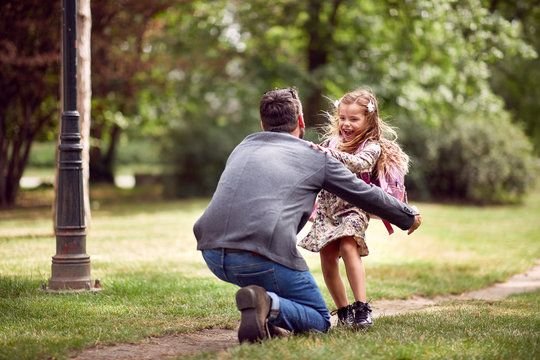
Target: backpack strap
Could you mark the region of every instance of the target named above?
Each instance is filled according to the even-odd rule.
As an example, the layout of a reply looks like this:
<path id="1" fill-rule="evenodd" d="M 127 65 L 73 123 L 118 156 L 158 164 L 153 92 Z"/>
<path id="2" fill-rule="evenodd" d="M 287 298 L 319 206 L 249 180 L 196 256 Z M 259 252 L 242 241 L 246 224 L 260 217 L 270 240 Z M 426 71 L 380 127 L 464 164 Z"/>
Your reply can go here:
<path id="1" fill-rule="evenodd" d="M 386 228 L 389 234 L 390 235 L 394 233 L 394 231 L 392 225 L 387 221 L 383 219 L 382 220 L 382 221 Z"/>
<path id="2" fill-rule="evenodd" d="M 371 173 L 367 172 L 364 172 L 360 174 L 361 179 L 368 184 L 372 183 L 371 182 Z"/>

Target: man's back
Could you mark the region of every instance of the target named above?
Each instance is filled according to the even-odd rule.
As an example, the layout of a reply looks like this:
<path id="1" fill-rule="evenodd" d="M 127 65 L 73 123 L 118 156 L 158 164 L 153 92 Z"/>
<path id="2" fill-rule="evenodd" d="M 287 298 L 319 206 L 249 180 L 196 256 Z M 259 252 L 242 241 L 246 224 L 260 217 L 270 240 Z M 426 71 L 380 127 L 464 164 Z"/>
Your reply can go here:
<path id="1" fill-rule="evenodd" d="M 285 266 L 301 270 L 308 270 L 305 262 L 296 249 L 296 234 L 306 223 L 314 204 L 315 198 L 324 179 L 324 155 L 309 147 L 308 143 L 287 133 L 261 132 L 247 137 L 231 154 L 212 200 L 206 211 L 196 224 L 194 229 L 198 242 L 198 249 L 207 249 L 220 247 L 249 250 L 263 255 Z"/>

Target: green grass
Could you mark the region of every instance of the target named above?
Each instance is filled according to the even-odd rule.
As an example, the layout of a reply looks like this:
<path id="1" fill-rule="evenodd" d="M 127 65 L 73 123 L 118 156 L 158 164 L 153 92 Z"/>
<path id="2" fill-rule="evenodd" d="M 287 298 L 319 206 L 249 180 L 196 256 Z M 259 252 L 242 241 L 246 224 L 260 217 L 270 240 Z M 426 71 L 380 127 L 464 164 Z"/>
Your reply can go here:
<path id="1" fill-rule="evenodd" d="M 197 250 L 191 227 L 209 200 L 161 201 L 157 192 L 138 189 L 117 191 L 106 188 L 92 188 L 92 220 L 87 239 L 87 252 L 91 257 L 92 277 L 100 279 L 106 290 L 88 293 L 51 294 L 40 291 L 41 283 L 48 281 L 55 244 L 50 210 L 51 190 L 21 192 L 21 208 L 0 212 L 0 359 L 28 359 L 67 358 L 77 350 L 96 345 L 140 341 L 143 337 L 186 332 L 209 327 L 235 328 L 240 317 L 233 300 L 236 287 L 219 281 L 209 272 Z M 365 259 L 369 298 L 406 298 L 415 294 L 429 296 L 462 292 L 487 286 L 530 268 L 540 256 L 540 235 L 538 228 L 540 209 L 540 192 L 534 192 L 523 205 L 488 207 L 418 204 L 423 216 L 423 226 L 410 237 L 401 232 L 388 237 L 381 223 L 374 220 L 367 233 L 371 255 Z M 496 302 L 471 301 L 445 304 L 428 313 L 381 318 L 370 331 L 358 333 L 338 330 L 325 334 L 299 336 L 288 340 L 273 340 L 257 346 L 237 346 L 222 354 L 223 358 L 343 359 L 360 357 L 373 359 L 468 358 L 534 359 L 539 357 L 539 292 Z M 317 255 L 303 251 L 330 308 L 334 305 L 324 285 Z M 193 358 L 214 358 L 215 354 L 204 354 Z"/>
<path id="2" fill-rule="evenodd" d="M 500 301 L 483 301 L 451 302 L 435 307 L 433 311 L 379 318 L 373 328 L 358 332 L 336 328 L 331 330 L 328 334 L 313 334 L 297 336 L 293 339 L 283 339 L 267 341 L 260 346 L 244 345 L 233 348 L 219 358 L 224 359 L 308 359 L 312 360 L 343 359 L 537 359 L 540 354 L 540 320 L 538 316 L 540 309 L 540 291 Z M 190 357 L 190 359 L 212 359 L 214 354 L 205 354 Z"/>

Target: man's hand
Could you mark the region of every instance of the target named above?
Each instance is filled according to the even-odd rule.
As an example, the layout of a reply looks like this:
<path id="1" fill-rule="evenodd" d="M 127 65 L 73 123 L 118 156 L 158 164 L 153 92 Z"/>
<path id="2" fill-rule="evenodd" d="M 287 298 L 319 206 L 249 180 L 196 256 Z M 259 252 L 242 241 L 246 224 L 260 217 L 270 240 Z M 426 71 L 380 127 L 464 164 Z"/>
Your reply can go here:
<path id="1" fill-rule="evenodd" d="M 331 154 L 328 148 L 326 148 L 312 142 L 309 142 L 311 147 L 315 148 L 316 149 L 326 153 L 330 155 L 332 155 Z"/>
<path id="2" fill-rule="evenodd" d="M 415 215 L 415 217 L 413 225 L 409 228 L 408 233 L 408 235 L 412 234 L 421 224 L 421 216 L 416 206 L 411 206 L 412 209 L 419 213 L 417 214 L 419 215 Z"/>

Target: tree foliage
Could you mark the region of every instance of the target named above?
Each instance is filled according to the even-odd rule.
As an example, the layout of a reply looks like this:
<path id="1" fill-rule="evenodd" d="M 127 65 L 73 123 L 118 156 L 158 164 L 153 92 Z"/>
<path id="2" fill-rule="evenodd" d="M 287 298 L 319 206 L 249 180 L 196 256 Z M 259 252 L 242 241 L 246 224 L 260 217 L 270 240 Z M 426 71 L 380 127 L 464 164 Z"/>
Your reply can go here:
<path id="1" fill-rule="evenodd" d="M 391 0 L 373 1 L 348 0 L 264 1 L 218 0 L 210 2 L 195 0 L 107 1 L 92 1 L 92 76 L 93 80 L 91 173 L 97 178 L 112 180 L 114 156 L 120 135 L 155 139 L 161 146 L 163 159 L 174 164 L 176 180 L 173 192 L 180 195 L 208 194 L 212 191 L 230 151 L 245 135 L 259 129 L 258 103 L 262 93 L 272 87 L 296 86 L 299 90 L 311 139 L 316 140 L 316 129 L 324 120 L 323 112 L 344 93 L 360 86 L 368 86 L 377 94 L 384 118 L 399 129 L 400 141 L 414 161 L 407 186 L 419 195 L 441 195 L 479 201 L 502 201 L 519 198 L 530 186 L 531 162 L 530 145 L 519 127 L 511 123 L 522 122 L 528 135 L 534 137 L 538 130 L 536 95 L 538 2 L 521 0 L 511 4 L 495 0 Z M 477 153 L 472 135 L 482 137 L 485 154 Z M 489 173 L 499 168 L 496 183 Z M 453 160 L 448 160 L 456 146 L 460 147 Z M 0 54 L 8 54 L 7 47 L 3 46 Z M 13 17 L 1 24 L 13 23 Z M 509 163 L 515 172 L 508 172 Z"/>
<path id="2" fill-rule="evenodd" d="M 490 82 L 494 92 L 504 99 L 506 107 L 512 114 L 515 122 L 522 124 L 526 133 L 533 142 L 536 155 L 540 155 L 540 123 L 538 114 L 540 114 L 540 86 L 540 58 L 536 56 L 521 57 L 517 56 L 509 56 L 499 59 L 491 65 L 492 75 Z M 511 2 L 492 0 L 486 4 L 492 12 L 499 13 L 521 30 L 523 39 L 534 48 L 536 54 L 540 54 L 540 1 L 520 0 Z"/>
<path id="3" fill-rule="evenodd" d="M 520 197 L 530 184 L 531 158 L 527 151 L 517 151 L 521 154 L 513 163 L 523 176 L 513 177 L 506 170 L 499 173 L 500 182 L 514 184 L 509 187 L 479 180 L 486 177 L 487 166 L 495 157 L 466 157 L 467 168 L 480 175 L 474 180 L 466 180 L 471 187 L 490 189 L 492 196 L 482 195 L 481 199 L 474 190 L 451 191 L 430 181 L 442 173 L 455 179 L 462 178 L 463 166 L 443 169 L 445 164 L 438 161 L 447 151 L 446 136 L 453 128 L 457 143 L 471 143 L 460 138 L 467 135 L 467 123 L 475 124 L 475 134 L 493 137 L 485 140 L 505 159 L 510 159 L 515 148 L 495 145 L 501 140 L 489 131 L 480 131 L 479 126 L 499 124 L 505 129 L 511 128 L 503 102 L 492 92 L 489 81 L 491 76 L 490 65 L 501 59 L 535 57 L 534 49 L 521 38 L 520 26 L 488 8 L 479 0 L 454 1 L 450 0 L 432 1 L 391 0 L 381 1 L 325 1 L 312 0 L 304 2 L 281 1 L 270 4 L 260 1 L 230 1 L 213 3 L 211 13 L 202 3 L 195 4 L 197 28 L 193 28 L 189 19 L 174 19 L 182 33 L 165 32 L 167 45 L 182 49 L 178 56 L 183 59 L 194 57 L 197 62 L 180 62 L 175 70 L 183 76 L 168 83 L 177 89 L 176 109 L 192 109 L 199 103 L 196 113 L 181 110 L 169 119 L 182 124 L 170 141 L 182 135 L 206 145 L 168 147 L 167 153 L 174 153 L 182 171 L 197 172 L 199 168 L 207 168 L 210 160 L 193 154 L 195 147 L 217 161 L 215 154 L 209 155 L 219 136 L 208 129 L 216 129 L 216 119 L 231 126 L 235 117 L 243 117 L 229 110 L 237 109 L 257 122 L 256 110 L 261 93 L 271 87 L 297 85 L 303 99 L 308 125 L 318 126 L 323 118 L 321 114 L 330 104 L 325 98 L 334 99 L 359 86 L 370 86 L 381 100 L 383 112 L 388 120 L 400 129 L 401 142 L 414 161 L 408 185 L 414 193 L 427 195 L 433 194 L 487 202 Z M 508 142 L 515 142 L 517 149 L 529 149 L 528 142 L 517 127 Z M 197 39 L 197 56 L 184 40 L 192 38 L 194 31 Z M 217 53 L 222 55 L 217 70 L 211 60 Z M 214 168 L 218 170 L 229 152 L 224 151 L 222 158 Z M 205 134 L 196 132 L 201 126 L 206 130 Z M 224 130 L 221 141 L 229 137 Z M 228 106 L 234 103 L 241 105 L 236 108 Z M 253 96 L 247 99 L 236 94 Z M 213 173 L 214 182 L 220 173 Z M 474 153 L 472 148 L 461 151 Z M 207 50 L 201 59 L 201 49 Z M 508 196 L 500 195 L 507 190 Z"/>
<path id="4" fill-rule="evenodd" d="M 111 0 L 91 2 L 93 20 L 92 29 L 92 92 L 93 96 L 91 133 L 92 139 L 90 154 L 90 178 L 92 182 L 114 182 L 114 172 L 115 156 L 122 131 L 128 127 L 130 120 L 138 113 L 137 93 L 152 82 L 152 77 L 147 75 L 156 64 L 153 60 L 151 47 L 146 38 L 154 31 L 158 31 L 160 24 L 155 21 L 156 16 L 170 7 L 176 1 L 168 0 L 150 0 L 146 1 L 128 0 L 119 1 Z"/>
<path id="5" fill-rule="evenodd" d="M 33 140 L 46 138 L 51 139 L 55 116 L 58 112 L 58 82 L 60 58 L 60 2 L 24 1 L 8 1 L 0 3 L 0 88 L 2 92 L 0 99 L 0 208 L 13 205 L 19 188 L 19 182 L 27 162 Z"/>

